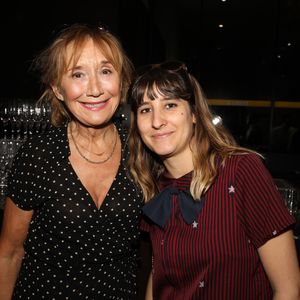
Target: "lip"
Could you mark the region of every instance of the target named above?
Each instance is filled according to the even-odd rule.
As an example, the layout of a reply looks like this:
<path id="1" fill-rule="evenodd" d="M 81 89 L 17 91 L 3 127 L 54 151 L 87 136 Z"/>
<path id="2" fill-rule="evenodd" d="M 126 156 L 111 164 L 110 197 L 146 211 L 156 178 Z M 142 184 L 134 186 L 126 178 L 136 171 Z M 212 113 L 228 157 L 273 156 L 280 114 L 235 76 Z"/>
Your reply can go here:
<path id="1" fill-rule="evenodd" d="M 79 102 L 79 104 L 87 110 L 92 111 L 98 111 L 102 110 L 107 106 L 109 99 L 106 100 L 97 102 Z"/>
<path id="2" fill-rule="evenodd" d="M 170 132 L 158 133 L 152 135 L 152 138 L 157 139 L 163 139 L 168 137 L 174 133 L 171 131 Z"/>

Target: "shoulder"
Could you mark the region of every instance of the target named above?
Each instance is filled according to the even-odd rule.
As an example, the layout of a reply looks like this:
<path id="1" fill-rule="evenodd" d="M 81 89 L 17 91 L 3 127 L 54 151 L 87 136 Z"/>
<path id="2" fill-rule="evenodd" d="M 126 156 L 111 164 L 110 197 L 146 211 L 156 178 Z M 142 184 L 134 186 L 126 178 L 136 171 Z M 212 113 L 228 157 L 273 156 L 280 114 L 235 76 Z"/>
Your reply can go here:
<path id="1" fill-rule="evenodd" d="M 236 154 L 232 155 L 226 159 L 224 163 L 222 163 L 219 172 L 219 177 L 226 178 L 232 182 L 238 183 L 241 185 L 254 184 L 254 182 L 267 182 L 272 186 L 272 177 L 269 171 L 265 165 L 263 157 L 258 154 L 254 152 L 248 153 Z"/>
<path id="2" fill-rule="evenodd" d="M 259 155 L 255 153 L 247 153 L 249 154 L 239 155 L 237 166 L 237 170 L 238 172 L 243 174 L 246 176 L 248 175 L 257 176 L 257 177 L 268 172 L 268 171 L 264 163 L 264 162 L 263 158 Z"/>
<path id="3" fill-rule="evenodd" d="M 57 142 L 58 141 L 59 142 L 62 138 L 67 137 L 67 127 L 65 126 L 61 127 L 49 127 L 51 128 L 47 131 L 39 134 L 36 134 L 30 137 L 24 142 L 24 146 L 27 145 L 35 145 L 44 144 L 45 141 Z"/>
<path id="4" fill-rule="evenodd" d="M 237 170 L 241 168 L 249 168 L 260 167 L 264 167 L 264 158 L 260 155 L 258 153 L 252 152 L 249 152 L 245 153 L 240 153 L 234 154 L 229 156 L 222 165 L 223 169 L 230 169 L 235 168 L 233 169 Z"/>
<path id="5" fill-rule="evenodd" d="M 20 147 L 16 156 L 17 160 L 21 158 L 29 157 L 33 158 L 34 156 L 40 159 L 44 156 L 49 156 L 49 154 L 54 153 L 56 155 L 60 155 L 60 157 L 64 156 L 68 151 L 68 145 L 67 130 L 66 126 L 62 127 L 51 127 L 49 131 L 39 134 L 34 135 L 28 138 Z"/>
<path id="6" fill-rule="evenodd" d="M 258 163 L 263 161 L 263 157 L 257 153 L 255 152 L 247 152 L 243 153 L 237 153 L 229 156 L 228 161 L 234 162 L 239 164 L 240 163 L 245 163 L 258 162 Z"/>

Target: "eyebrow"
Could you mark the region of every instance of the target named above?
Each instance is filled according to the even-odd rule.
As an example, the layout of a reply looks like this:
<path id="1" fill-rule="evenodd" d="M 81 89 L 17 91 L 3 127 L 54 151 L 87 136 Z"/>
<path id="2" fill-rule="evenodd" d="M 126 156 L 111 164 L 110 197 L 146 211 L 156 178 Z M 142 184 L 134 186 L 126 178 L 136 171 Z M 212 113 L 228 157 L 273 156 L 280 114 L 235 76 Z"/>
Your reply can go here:
<path id="1" fill-rule="evenodd" d="M 145 102 L 145 101 L 142 102 L 137 105 L 137 108 L 142 107 L 140 106 L 146 105 L 150 102 L 149 101 Z"/>
<path id="2" fill-rule="evenodd" d="M 101 66 L 105 66 L 108 65 L 112 66 L 114 68 L 113 64 L 109 61 L 107 60 L 102 60 L 100 63 Z M 68 71 L 81 70 L 83 67 L 80 65 L 76 65 L 68 69 Z"/>
<path id="3" fill-rule="evenodd" d="M 163 101 L 167 101 L 171 100 L 173 101 L 178 100 L 180 99 L 173 98 L 169 97 L 171 98 L 163 97 L 156 97 L 156 98 L 152 100 L 153 99 L 151 99 L 147 101 L 143 101 L 138 104 L 137 108 L 142 107 L 140 106 L 146 105 L 157 99 Z"/>
<path id="4" fill-rule="evenodd" d="M 99 63 L 102 65 L 109 65 L 107 64 L 112 65 L 113 65 L 112 62 L 111 62 L 107 60 L 103 60 Z"/>

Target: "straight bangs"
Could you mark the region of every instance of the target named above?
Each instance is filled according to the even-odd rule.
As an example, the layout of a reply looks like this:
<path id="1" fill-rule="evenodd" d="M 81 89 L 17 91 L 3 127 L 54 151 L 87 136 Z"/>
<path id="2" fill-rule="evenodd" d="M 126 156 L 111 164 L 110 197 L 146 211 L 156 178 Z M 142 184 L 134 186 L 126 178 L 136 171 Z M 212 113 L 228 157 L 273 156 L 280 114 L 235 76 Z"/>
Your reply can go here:
<path id="1" fill-rule="evenodd" d="M 178 73 L 168 71 L 156 68 L 154 68 L 146 74 L 139 77 L 136 82 L 132 89 L 132 100 L 131 98 L 133 111 L 135 112 L 139 106 L 143 101 L 145 94 L 151 101 L 161 96 L 167 99 L 182 99 L 190 102 L 193 97 L 192 91 L 190 87 L 190 82 L 188 81 Z"/>
<path id="2" fill-rule="evenodd" d="M 170 84 L 170 80 L 167 78 L 162 78 L 164 79 L 154 81 L 151 85 L 149 84 L 147 88 L 147 97 L 151 100 L 153 100 L 161 96 L 167 99 L 180 99 L 187 100 L 189 99 L 191 95 L 190 95 L 189 91 L 187 91 L 184 84 L 183 84 L 179 81 L 173 82 L 173 85 Z"/>

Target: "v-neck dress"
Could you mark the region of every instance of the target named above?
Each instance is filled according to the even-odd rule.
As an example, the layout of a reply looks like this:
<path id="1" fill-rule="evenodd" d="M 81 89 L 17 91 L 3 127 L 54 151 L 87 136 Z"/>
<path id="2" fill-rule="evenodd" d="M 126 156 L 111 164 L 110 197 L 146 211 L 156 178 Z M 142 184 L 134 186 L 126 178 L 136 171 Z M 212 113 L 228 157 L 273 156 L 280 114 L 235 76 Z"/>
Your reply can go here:
<path id="1" fill-rule="evenodd" d="M 70 152 L 67 134 L 67 127 L 52 128 L 49 132 L 29 138 L 20 149 L 13 164 L 9 180 L 9 196 L 19 208 L 26 210 L 34 210 L 34 214 L 25 243 L 25 255 L 14 291 L 14 299 L 124 299 L 133 300 L 136 294 L 137 252 L 137 246 L 139 235 L 139 225 L 142 196 L 127 174 L 125 163 L 128 153 L 126 145 L 126 131 L 120 124 L 116 124 L 122 143 L 122 157 L 118 171 L 102 205 L 99 210 L 90 195 L 77 176 L 68 158 Z"/>
<path id="2" fill-rule="evenodd" d="M 141 228 L 150 233 L 153 251 L 153 299 L 158 300 L 250 300 L 271 300 L 273 296 L 271 286 L 259 257 L 257 249 L 269 240 L 292 228 L 296 220 L 290 215 L 268 171 L 264 166 L 260 158 L 255 154 L 244 155 L 232 155 L 225 164 L 219 167 L 219 173 L 215 181 L 203 198 L 204 204 L 199 214 L 191 224 L 187 224 L 182 216 L 177 194 L 172 195 L 172 210 L 168 220 L 162 228 L 145 216 L 142 220 Z M 162 176 L 160 180 L 160 186 L 161 192 L 169 187 L 174 187 L 181 191 L 189 189 L 193 173 L 189 173 L 175 180 Z"/>

